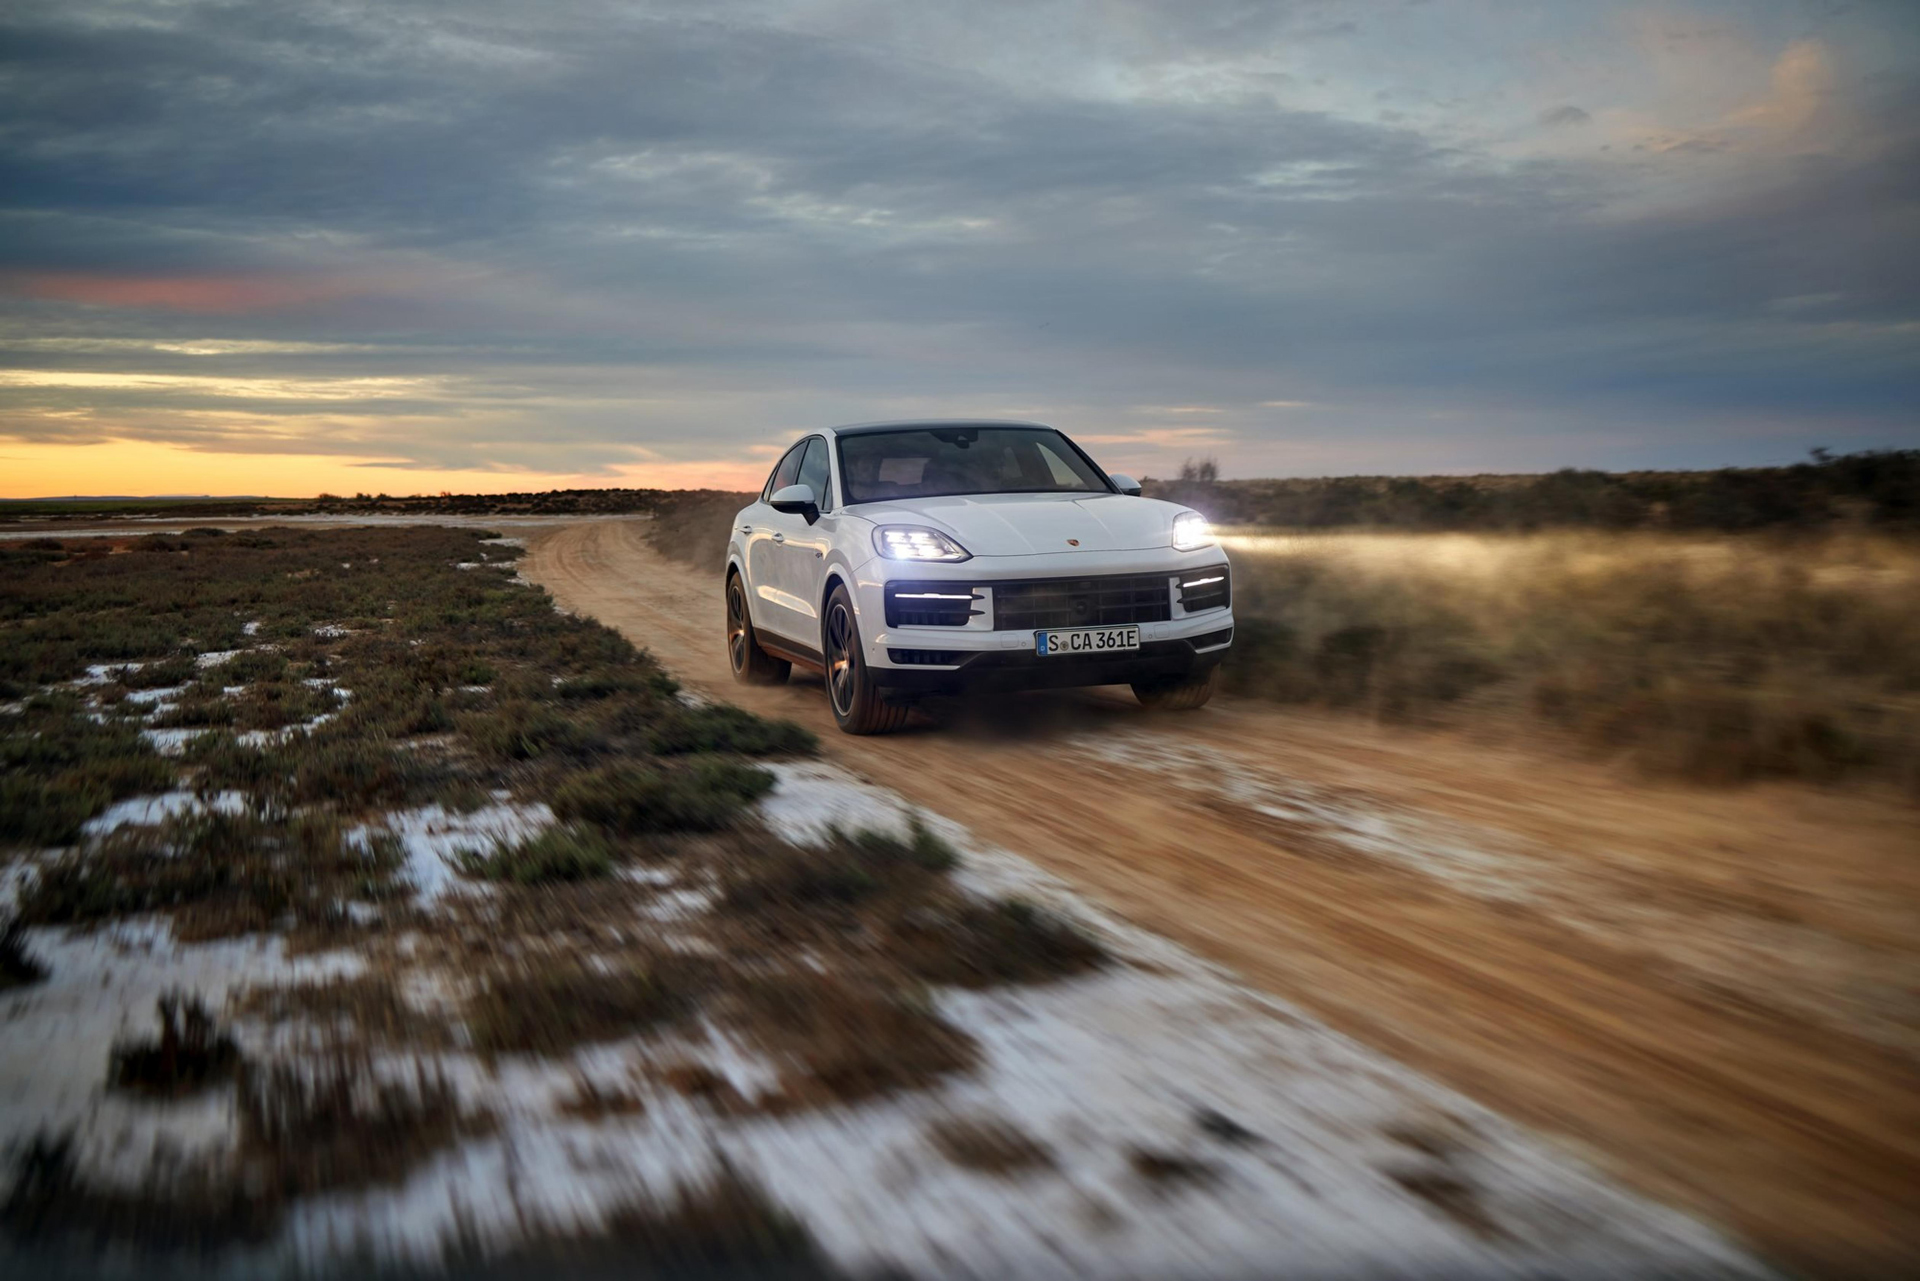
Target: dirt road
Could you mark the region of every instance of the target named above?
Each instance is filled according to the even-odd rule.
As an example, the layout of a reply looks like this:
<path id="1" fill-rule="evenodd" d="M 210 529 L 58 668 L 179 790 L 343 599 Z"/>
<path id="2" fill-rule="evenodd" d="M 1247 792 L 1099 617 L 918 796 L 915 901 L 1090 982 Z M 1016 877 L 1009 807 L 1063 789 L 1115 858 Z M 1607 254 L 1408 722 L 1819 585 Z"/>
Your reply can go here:
<path id="1" fill-rule="evenodd" d="M 1891 1273 L 1920 1254 L 1920 817 L 1894 803 L 1787 788 L 1722 793 L 1655 789 L 1552 755 L 1228 700 L 1188 716 L 1149 716 L 1121 690 L 1034 696 L 946 710 L 944 722 L 873 740 L 838 735 L 815 679 L 753 690 L 730 682 L 721 639 L 720 581 L 658 557 L 637 522 L 601 521 L 534 534 L 523 570 L 567 608 L 616 626 L 694 688 L 814 728 L 830 757 L 1046 866 L 1132 921 L 1180 941 L 1347 1032 L 1568 1143 L 1639 1188 L 1720 1222 L 1785 1267 L 1817 1273 Z"/>

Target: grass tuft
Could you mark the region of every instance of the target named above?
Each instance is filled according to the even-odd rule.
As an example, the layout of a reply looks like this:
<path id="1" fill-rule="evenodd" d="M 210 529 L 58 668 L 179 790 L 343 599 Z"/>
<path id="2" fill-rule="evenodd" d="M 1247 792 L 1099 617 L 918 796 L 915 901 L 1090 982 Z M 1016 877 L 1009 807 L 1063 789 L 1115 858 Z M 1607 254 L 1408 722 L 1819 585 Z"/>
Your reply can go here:
<path id="1" fill-rule="evenodd" d="M 909 971 L 926 981 L 974 988 L 1006 984 L 1030 984 L 1073 975 L 1102 966 L 1109 958 L 1101 945 L 1071 922 L 1023 900 L 1013 899 L 982 903 L 968 900 L 951 909 L 931 908 L 908 915 L 897 928 L 889 949 Z"/>
<path id="2" fill-rule="evenodd" d="M 562 817 L 599 824 L 615 834 L 634 835 L 657 832 L 718 830 L 733 823 L 743 808 L 773 788 L 772 774 L 725 758 L 695 758 L 685 764 L 655 769 L 624 763 L 603 766 L 571 775 L 555 792 L 551 807 Z"/>
<path id="3" fill-rule="evenodd" d="M 958 865 L 957 852 L 915 817 L 907 840 L 873 829 L 847 833 L 836 830 L 818 847 L 771 842 L 728 868 L 722 879 L 725 905 L 737 910 L 757 911 L 855 904 L 882 894 L 915 896 L 933 888 L 938 877 Z"/>
<path id="4" fill-rule="evenodd" d="M 564 1054 L 585 1043 L 623 1039 L 689 1013 L 707 982 L 706 968 L 683 958 L 661 957 L 604 971 L 572 962 L 545 960 L 493 974 L 466 1007 L 467 1025 L 475 1048 L 483 1054 L 519 1053 Z"/>
<path id="5" fill-rule="evenodd" d="M 605 839 L 593 829 L 572 824 L 554 826 L 516 845 L 497 843 L 488 854 L 467 853 L 461 864 L 467 875 L 525 885 L 546 884 L 590 879 L 609 875 L 614 865 L 613 851 Z"/>
<path id="6" fill-rule="evenodd" d="M 818 750 L 817 736 L 790 721 L 765 719 L 726 704 L 710 704 L 694 708 L 676 707 L 664 714 L 654 725 L 649 745 L 658 754 L 729 753 L 750 756 L 810 756 Z"/>

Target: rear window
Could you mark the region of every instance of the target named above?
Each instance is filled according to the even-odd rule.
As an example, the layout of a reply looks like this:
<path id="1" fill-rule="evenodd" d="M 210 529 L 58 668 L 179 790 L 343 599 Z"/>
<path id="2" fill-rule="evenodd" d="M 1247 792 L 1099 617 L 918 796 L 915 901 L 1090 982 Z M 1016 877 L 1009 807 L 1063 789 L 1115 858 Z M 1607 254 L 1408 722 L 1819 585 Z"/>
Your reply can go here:
<path id="1" fill-rule="evenodd" d="M 1075 492 L 1102 493 L 1112 492 L 1096 468 L 1061 433 L 1047 428 L 965 427 L 921 428 L 850 434 L 839 438 L 842 490 L 848 503 L 982 493 Z"/>

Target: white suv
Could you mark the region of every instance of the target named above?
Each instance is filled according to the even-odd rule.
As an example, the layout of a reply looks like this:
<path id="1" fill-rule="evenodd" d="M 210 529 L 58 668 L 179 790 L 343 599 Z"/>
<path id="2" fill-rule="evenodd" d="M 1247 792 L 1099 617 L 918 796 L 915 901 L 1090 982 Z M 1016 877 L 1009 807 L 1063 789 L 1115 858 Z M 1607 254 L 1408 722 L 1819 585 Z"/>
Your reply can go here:
<path id="1" fill-rule="evenodd" d="M 784 682 L 794 662 L 823 672 L 834 716 L 847 733 L 881 733 L 901 725 L 915 696 L 968 691 L 1126 683 L 1148 706 L 1187 709 L 1205 704 L 1233 635 L 1230 566 L 1202 516 L 1173 504 L 1142 498 L 1136 481 L 1104 472 L 1063 433 L 1041 424 L 991 421 L 911 421 L 850 426 L 815 432 L 794 445 L 774 468 L 758 500 L 737 513 L 730 537 L 726 575 L 727 639 L 735 678 L 750 683 Z"/>

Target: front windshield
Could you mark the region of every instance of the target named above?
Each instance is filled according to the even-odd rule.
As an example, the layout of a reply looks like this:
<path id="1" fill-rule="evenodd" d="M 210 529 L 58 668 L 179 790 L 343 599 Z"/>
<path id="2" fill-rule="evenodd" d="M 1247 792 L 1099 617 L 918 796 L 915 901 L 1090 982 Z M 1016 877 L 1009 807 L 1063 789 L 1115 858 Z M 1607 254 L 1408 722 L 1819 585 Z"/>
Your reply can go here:
<path id="1" fill-rule="evenodd" d="M 1092 464 L 1057 431 L 1045 428 L 958 426 L 863 432 L 839 437 L 843 489 L 848 503 L 982 493 L 1113 492 Z"/>

